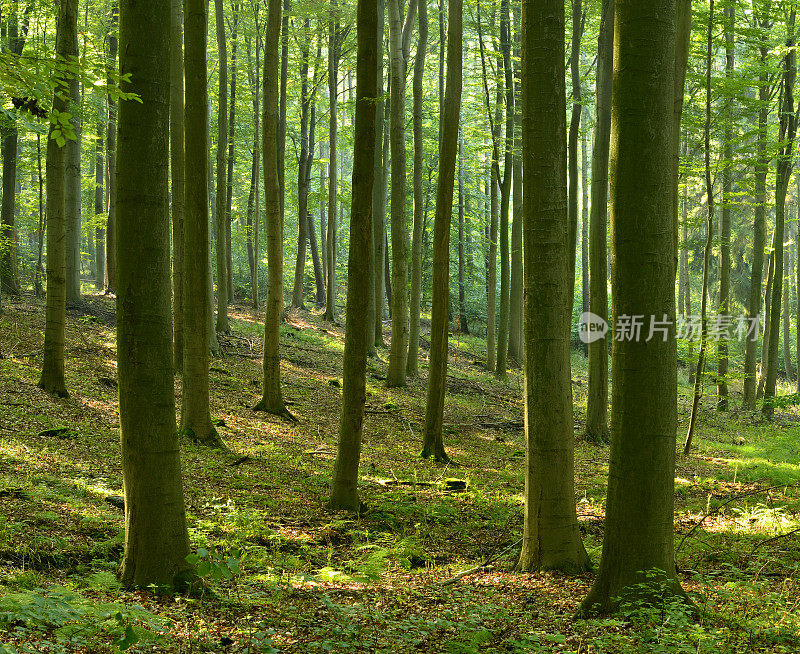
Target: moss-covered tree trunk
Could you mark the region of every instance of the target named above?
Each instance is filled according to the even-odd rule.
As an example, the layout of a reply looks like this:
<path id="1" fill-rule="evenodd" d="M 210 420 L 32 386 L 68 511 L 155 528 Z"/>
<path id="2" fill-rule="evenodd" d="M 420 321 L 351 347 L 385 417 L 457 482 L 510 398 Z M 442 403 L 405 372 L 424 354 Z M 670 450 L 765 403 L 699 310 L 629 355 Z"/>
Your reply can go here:
<path id="1" fill-rule="evenodd" d="M 574 490 L 574 447 L 570 361 L 570 324 L 572 311 L 570 253 L 571 247 L 567 197 L 565 56 L 564 49 L 564 0 L 524 1 L 522 11 L 522 72 L 524 193 L 525 363 L 525 426 L 527 445 L 525 472 L 525 511 L 522 548 L 518 565 L 520 570 L 541 570 L 552 569 L 574 572 L 586 571 L 591 565 L 579 535 Z"/>
<path id="2" fill-rule="evenodd" d="M 278 150 L 279 146 L 278 117 L 279 84 L 278 61 L 282 9 L 280 0 L 269 0 L 264 51 L 262 123 L 262 143 L 265 202 L 265 219 L 268 266 L 268 287 L 266 299 L 263 356 L 263 396 L 254 409 L 293 419 L 284 403 L 280 383 L 280 364 L 279 341 L 280 324 L 283 312 L 283 233 L 284 229 L 282 193 L 278 173 Z"/>
<path id="3" fill-rule="evenodd" d="M 186 161 L 193 163 L 184 170 L 184 242 L 183 289 L 184 342 L 183 363 L 183 385 L 181 415 L 181 430 L 187 436 L 210 446 L 221 446 L 221 441 L 211 422 L 209 399 L 209 367 L 210 335 L 213 331 L 211 297 L 209 291 L 210 266 L 209 182 L 207 76 L 206 70 L 207 26 L 206 4 L 204 0 L 186 0 L 184 7 L 185 16 L 184 43 L 185 94 L 184 113 L 184 149 Z"/>
<path id="4" fill-rule="evenodd" d="M 175 371 L 180 374 L 183 368 L 183 316 L 184 218 L 184 169 L 185 165 L 184 146 L 184 89 L 182 0 L 170 0 L 170 27 L 170 161 L 172 192 L 171 196 L 173 259 L 172 273 L 173 287 L 173 355 Z"/>
<path id="5" fill-rule="evenodd" d="M 372 325 L 367 321 L 368 307 L 363 295 L 369 291 L 372 250 L 371 246 L 372 234 L 371 219 L 374 176 L 375 135 L 377 84 L 376 64 L 378 47 L 377 30 L 377 0 L 359 0 L 357 10 L 357 75 L 354 141 L 364 146 L 355 148 L 353 156 L 352 193 L 348 271 L 347 315 L 343 370 L 342 409 L 340 424 L 338 449 L 334 468 L 330 504 L 331 508 L 357 511 L 361 504 L 358 493 L 358 470 L 366 393 L 366 370 L 367 338 L 372 336 Z"/>
<path id="6" fill-rule="evenodd" d="M 157 0 L 122 0 L 120 7 L 120 72 L 132 81 L 123 84 L 123 91 L 135 93 L 142 103 L 130 100 L 120 102 L 119 115 L 117 218 L 117 340 L 122 461 L 125 498 L 125 545 L 120 574 L 125 587 L 145 588 L 152 584 L 174 588 L 177 575 L 189 567 L 185 559 L 189 549 L 181 476 L 180 450 L 177 432 L 173 381 L 170 266 L 170 227 L 168 194 L 170 111 L 170 4 Z"/>
<path id="7" fill-rule="evenodd" d="M 426 1 L 418 2 L 418 21 L 419 27 L 418 42 L 414 65 L 413 90 L 413 136 L 414 144 L 413 167 L 413 221 L 412 242 L 409 346 L 407 362 L 407 376 L 416 377 L 418 372 L 420 320 L 420 309 L 422 278 L 422 236 L 424 217 L 424 207 L 422 175 L 424 147 L 422 128 L 423 98 L 423 87 L 428 31 L 428 19 Z"/>
<path id="8" fill-rule="evenodd" d="M 597 73 L 595 102 L 594 141 L 592 149 L 592 171 L 589 240 L 589 310 L 603 320 L 608 320 L 607 245 L 608 168 L 611 120 L 612 70 L 614 26 L 614 0 L 603 0 L 598 44 Z M 608 442 L 610 437 L 608 426 L 608 338 L 603 338 L 588 344 L 588 383 L 586 428 L 585 437 L 588 442 Z"/>
<path id="9" fill-rule="evenodd" d="M 672 185 L 663 182 L 671 177 L 673 129 L 674 67 L 676 47 L 676 0 L 615 0 L 615 34 L 611 148 L 612 298 L 613 316 L 641 315 L 667 321 L 666 332 L 656 332 L 653 339 L 614 339 L 612 362 L 612 435 L 605 533 L 598 576 L 581 608 L 587 612 L 610 612 L 617 609 L 619 600 L 642 591 L 634 585 L 654 581 L 651 591 L 663 603 L 664 595 L 683 594 L 675 574 L 673 547 L 675 437 L 677 425 L 677 355 L 674 329 L 675 307 L 675 247 Z M 655 580 L 646 576 L 654 568 L 661 571 Z M 651 147 L 642 149 L 645 140 Z"/>
<path id="10" fill-rule="evenodd" d="M 47 392 L 60 397 L 66 397 L 64 349 L 65 345 L 66 291 L 66 149 L 63 139 L 60 145 L 53 133 L 57 128 L 57 123 L 51 123 L 47 141 L 46 162 L 46 186 L 47 256 L 46 271 L 47 277 L 45 323 L 42 372 L 37 385 Z M 62 0 L 58 9 L 56 49 L 56 58 L 67 58 L 71 56 L 75 25 L 77 21 L 77 0 Z M 53 113 L 63 113 L 69 109 L 65 96 L 66 89 L 62 88 L 53 96 Z"/>

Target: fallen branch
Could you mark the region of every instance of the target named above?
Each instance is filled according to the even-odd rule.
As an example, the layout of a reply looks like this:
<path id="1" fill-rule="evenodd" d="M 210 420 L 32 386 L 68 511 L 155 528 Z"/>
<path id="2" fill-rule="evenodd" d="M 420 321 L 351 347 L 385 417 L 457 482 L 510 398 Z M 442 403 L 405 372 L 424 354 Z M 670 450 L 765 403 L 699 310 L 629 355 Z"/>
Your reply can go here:
<path id="1" fill-rule="evenodd" d="M 479 565 L 459 573 L 452 577 L 443 581 L 430 584 L 433 586 L 445 586 L 454 584 L 463 578 L 469 575 L 477 572 L 486 567 L 523 542 L 521 538 L 497 554 L 487 559 Z"/>

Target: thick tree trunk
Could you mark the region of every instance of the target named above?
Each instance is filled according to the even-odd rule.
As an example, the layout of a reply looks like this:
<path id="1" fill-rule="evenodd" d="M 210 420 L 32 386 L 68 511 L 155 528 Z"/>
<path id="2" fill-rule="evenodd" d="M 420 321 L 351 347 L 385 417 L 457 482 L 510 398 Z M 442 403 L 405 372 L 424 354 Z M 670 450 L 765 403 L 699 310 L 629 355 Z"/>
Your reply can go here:
<path id="1" fill-rule="evenodd" d="M 284 404 L 280 383 L 279 330 L 283 312 L 283 233 L 284 229 L 282 192 L 278 172 L 278 149 L 280 145 L 278 105 L 279 95 L 278 55 L 281 30 L 281 0 L 269 0 L 264 50 L 263 95 L 263 138 L 262 142 L 265 200 L 265 215 L 267 243 L 268 275 L 263 355 L 263 396 L 254 409 L 285 417 L 290 420 L 294 419 Z"/>
<path id="2" fill-rule="evenodd" d="M 210 409 L 209 363 L 210 337 L 214 333 L 212 321 L 212 299 L 209 291 L 210 275 L 209 177 L 211 171 L 208 146 L 208 95 L 206 71 L 207 36 L 206 0 L 185 0 L 184 59 L 185 92 L 184 105 L 184 144 L 185 160 L 193 163 L 184 170 L 184 252 L 192 254 L 183 258 L 183 307 L 184 329 L 183 373 L 181 419 L 181 433 L 208 446 L 219 447 L 223 444 L 211 422 Z"/>
<path id="3" fill-rule="evenodd" d="M 46 219 L 47 223 L 47 277 L 45 323 L 42 373 L 37 385 L 48 393 L 61 397 L 67 397 L 64 368 L 66 301 L 66 148 L 63 142 L 59 144 L 53 137 L 55 124 L 51 123 L 47 139 L 46 169 L 47 199 Z M 75 27 L 77 23 L 77 0 L 62 0 L 59 6 L 56 51 L 56 58 L 70 58 L 73 46 Z M 62 90 L 53 96 L 53 110 L 62 113 L 69 109 Z"/>
<path id="4" fill-rule="evenodd" d="M 226 334 L 230 332 L 227 310 L 228 296 L 226 206 L 227 184 L 227 163 L 226 159 L 228 134 L 227 107 L 228 84 L 227 79 L 228 69 L 226 36 L 223 0 L 214 0 L 216 25 L 216 32 L 219 55 L 218 78 L 217 137 L 216 164 L 216 239 L 217 303 L 216 332 Z"/>
<path id="5" fill-rule="evenodd" d="M 410 310 L 409 348 L 407 363 L 407 376 L 416 377 L 418 373 L 420 319 L 420 305 L 422 278 L 422 231 L 424 222 L 422 176 L 424 147 L 422 130 L 423 86 L 428 33 L 428 21 L 426 0 L 418 3 L 418 12 L 419 36 L 414 65 L 413 92 L 413 131 L 414 147 L 413 170 L 413 217 Z"/>
<path id="6" fill-rule="evenodd" d="M 67 141 L 66 145 L 65 192 L 66 230 L 65 234 L 66 244 L 66 302 L 72 304 L 81 302 L 81 145 L 81 126 L 80 122 L 81 104 L 80 81 L 72 77 L 69 81 L 69 103 L 68 110 L 73 116 L 72 120 L 75 138 Z M 66 27 L 69 33 L 70 43 L 69 56 L 77 58 L 79 54 L 78 47 L 77 16 L 76 12 L 74 24 Z"/>
<path id="7" fill-rule="evenodd" d="M 357 485 L 366 392 L 366 362 L 367 338 L 372 336 L 372 325 L 367 321 L 368 308 L 363 295 L 368 294 L 372 253 L 371 243 L 372 233 L 371 221 L 375 147 L 375 100 L 377 96 L 376 60 L 378 47 L 377 30 L 377 0 L 359 0 L 357 10 L 357 79 L 354 142 L 363 145 L 354 149 L 353 159 L 352 192 L 348 275 L 347 314 L 343 371 L 342 408 L 337 456 L 334 466 L 330 504 L 331 508 L 358 511 L 361 505 Z"/>
<path id="8" fill-rule="evenodd" d="M 173 356 L 175 372 L 181 375 L 183 368 L 183 289 L 184 247 L 184 174 L 185 163 L 184 142 L 184 90 L 182 0 L 170 0 L 171 38 L 170 61 L 170 158 L 172 191 L 171 195 L 173 259 L 172 273 L 173 277 Z"/>
<path id="9" fill-rule="evenodd" d="M 441 113 L 439 155 L 439 174 L 437 182 L 434 230 L 432 316 L 430 357 L 422 456 L 427 459 L 432 455 L 437 462 L 448 462 L 449 458 L 444 449 L 442 432 L 448 351 L 449 259 L 449 244 L 456 160 L 459 135 L 459 119 L 461 111 L 462 79 L 462 17 L 463 5 L 462 0 L 448 0 L 447 52 L 447 70 L 444 97 Z"/>
<path id="10" fill-rule="evenodd" d="M 186 585 L 179 575 L 187 572 L 189 544 L 184 505 L 173 386 L 168 187 L 170 115 L 170 4 L 157 0 L 122 0 L 120 11 L 120 73 L 131 75 L 131 82 L 123 83 L 123 91 L 136 93 L 142 104 L 133 100 L 120 101 L 117 212 L 117 259 L 118 263 L 117 336 L 121 444 L 125 500 L 125 547 L 119 576 L 126 587 L 146 588 L 152 584 L 171 587 Z"/>
<path id="11" fill-rule="evenodd" d="M 673 157 L 673 111 L 676 40 L 676 0 L 656 0 L 645 4 L 636 0 L 615 0 L 615 29 L 612 144 L 611 163 L 612 267 L 612 303 L 614 316 L 643 315 L 668 322 L 665 330 L 651 339 L 614 340 L 612 362 L 613 368 L 612 439 L 605 533 L 598 575 L 581 609 L 588 613 L 616 611 L 620 601 L 630 597 L 649 599 L 641 584 L 649 581 L 659 603 L 671 594 L 685 596 L 676 577 L 673 550 L 675 436 L 677 425 L 677 355 L 674 331 L 675 305 L 675 248 L 673 190 L 663 179 L 669 179 Z M 654 569 L 660 571 L 654 580 L 651 576 Z M 653 147 L 641 149 L 645 141 Z"/>
<path id="12" fill-rule="evenodd" d="M 607 246 L 607 220 L 612 89 L 612 69 L 614 26 L 614 0 L 603 0 L 598 49 L 594 128 L 594 141 L 592 149 L 592 161 L 591 204 L 589 238 L 589 310 L 604 321 L 608 321 Z M 588 379 L 587 412 L 585 440 L 596 443 L 608 442 L 610 438 L 607 415 L 608 409 L 608 338 L 603 338 L 588 344 Z"/>
<path id="13" fill-rule="evenodd" d="M 523 1 L 522 36 L 523 161 L 525 180 L 524 204 L 525 222 L 525 427 L 527 443 L 523 540 L 518 568 L 522 570 L 556 570 L 581 573 L 591 566 L 579 535 L 574 492 L 574 448 L 570 359 L 571 283 L 570 252 L 571 246 L 567 207 L 566 166 L 566 108 L 564 38 L 564 4 L 562 0 Z"/>

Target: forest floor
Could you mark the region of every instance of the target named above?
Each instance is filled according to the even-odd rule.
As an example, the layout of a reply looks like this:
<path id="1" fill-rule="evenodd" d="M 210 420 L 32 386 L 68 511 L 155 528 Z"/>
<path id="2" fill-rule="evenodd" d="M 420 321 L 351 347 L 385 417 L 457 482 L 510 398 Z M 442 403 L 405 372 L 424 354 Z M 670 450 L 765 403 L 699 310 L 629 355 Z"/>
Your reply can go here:
<path id="1" fill-rule="evenodd" d="M 593 577 L 513 573 L 523 514 L 522 378 L 515 368 L 503 384 L 484 370 L 485 340 L 456 334 L 451 338 L 445 419 L 446 448 L 458 466 L 439 466 L 419 458 L 428 365 L 404 389 L 385 388 L 386 361 L 368 363 L 368 402 L 361 467 L 361 494 L 367 508 L 359 517 L 325 509 L 338 429 L 344 327 L 323 322 L 316 311 L 290 311 L 281 332 L 283 392 L 300 423 L 292 424 L 252 411 L 261 387 L 261 313 L 239 305 L 230 308 L 233 336 L 221 339 L 226 355 L 211 360 L 212 414 L 229 451 L 211 450 L 183 442 L 184 486 L 192 549 L 205 564 L 207 591 L 195 597 L 121 591 L 115 577 L 123 549 L 123 512 L 113 504 L 121 489 L 113 300 L 87 295 L 85 309 L 68 312 L 66 358 L 69 399 L 55 399 L 38 390 L 44 310 L 41 302 L 29 297 L 15 303 L 4 297 L 0 328 L 0 644 L 0 652 L 199 652 L 799 652 L 800 644 L 800 416 L 796 407 L 778 408 L 774 422 L 740 410 L 721 413 L 706 399 L 692 456 L 677 456 L 675 534 L 680 580 L 701 611 L 698 624 L 679 605 L 629 606 L 622 617 L 579 621 L 574 615 Z M 576 496 L 582 536 L 595 566 L 600 559 L 609 448 L 576 440 Z M 573 376 L 576 437 L 582 432 L 586 399 L 586 362 L 575 352 Z M 690 393 L 685 374 L 681 372 L 679 441 L 686 430 Z M 447 585 L 442 581 L 495 557 L 490 565 Z"/>

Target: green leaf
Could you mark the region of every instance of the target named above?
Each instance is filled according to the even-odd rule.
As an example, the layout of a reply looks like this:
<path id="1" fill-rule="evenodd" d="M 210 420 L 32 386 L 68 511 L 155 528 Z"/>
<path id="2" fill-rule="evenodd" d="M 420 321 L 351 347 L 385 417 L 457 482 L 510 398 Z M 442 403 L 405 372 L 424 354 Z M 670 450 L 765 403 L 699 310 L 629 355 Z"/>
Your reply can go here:
<path id="1" fill-rule="evenodd" d="M 193 553 L 188 554 L 186 557 L 185 561 L 191 565 L 196 565 L 200 562 L 200 558 L 197 554 Z"/>
<path id="2" fill-rule="evenodd" d="M 201 558 L 208 558 L 209 554 L 208 550 L 204 548 L 198 548 L 197 553 L 197 555 Z"/>
<path id="3" fill-rule="evenodd" d="M 211 570 L 211 564 L 207 561 L 201 561 L 197 567 L 197 574 L 202 577 L 207 575 Z"/>

